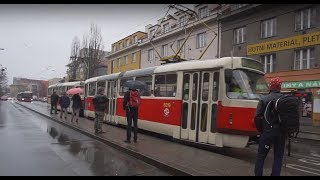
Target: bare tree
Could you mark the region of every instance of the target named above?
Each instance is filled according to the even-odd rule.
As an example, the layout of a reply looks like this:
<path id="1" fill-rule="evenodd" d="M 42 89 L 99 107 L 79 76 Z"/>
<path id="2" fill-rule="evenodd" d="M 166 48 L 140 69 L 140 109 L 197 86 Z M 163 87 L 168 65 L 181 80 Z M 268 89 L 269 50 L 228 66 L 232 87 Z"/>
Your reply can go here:
<path id="1" fill-rule="evenodd" d="M 92 77 L 96 74 L 94 72 L 98 69 L 104 57 L 104 53 L 103 49 L 104 49 L 103 43 L 103 39 L 100 30 L 96 24 L 92 23 L 90 27 L 90 31 L 89 35 L 85 34 L 83 36 L 81 49 L 80 53 L 81 61 L 85 66 L 86 68 L 86 75 L 87 79 Z"/>
<path id="2" fill-rule="evenodd" d="M 7 79 L 6 68 L 2 67 L 2 65 L 0 65 L 0 96 L 4 95 L 6 92 L 7 83 Z"/>
<path id="3" fill-rule="evenodd" d="M 76 35 L 73 39 L 71 47 L 70 63 L 67 65 L 68 69 L 67 71 L 69 75 L 69 78 L 75 80 L 76 78 L 76 72 L 78 68 L 79 64 L 79 60 L 80 46 L 80 41 L 78 37 Z"/>

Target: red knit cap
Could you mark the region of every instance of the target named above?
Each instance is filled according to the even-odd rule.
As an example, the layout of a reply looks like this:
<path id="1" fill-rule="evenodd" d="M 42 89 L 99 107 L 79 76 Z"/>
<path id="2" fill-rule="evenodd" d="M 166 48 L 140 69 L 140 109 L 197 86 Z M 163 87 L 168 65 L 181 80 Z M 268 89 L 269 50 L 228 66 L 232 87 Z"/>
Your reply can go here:
<path id="1" fill-rule="evenodd" d="M 276 78 L 272 78 L 269 82 L 269 89 L 271 90 L 276 89 L 277 90 L 281 90 L 282 80 L 278 77 L 274 77 Z"/>

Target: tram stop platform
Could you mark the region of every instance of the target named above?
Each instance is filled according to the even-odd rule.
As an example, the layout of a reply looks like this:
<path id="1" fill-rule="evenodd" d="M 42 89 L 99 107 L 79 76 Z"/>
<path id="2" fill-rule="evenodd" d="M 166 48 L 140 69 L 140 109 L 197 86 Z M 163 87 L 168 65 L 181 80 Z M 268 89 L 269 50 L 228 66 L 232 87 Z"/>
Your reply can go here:
<path id="1" fill-rule="evenodd" d="M 144 134 L 138 133 L 138 142 L 129 144 L 124 142 L 126 135 L 126 129 L 111 125 L 103 124 L 103 129 L 105 133 L 96 135 L 94 132 L 94 121 L 86 118 L 79 118 L 79 122 L 70 123 L 71 115 L 68 115 L 68 120 L 60 119 L 59 115 L 50 115 L 49 105 L 45 104 L 26 103 L 16 102 L 19 104 L 52 120 L 62 124 L 105 143 L 106 144 L 133 156 L 157 167 L 169 171 L 172 175 L 210 176 L 254 176 L 254 164 L 250 163 L 250 162 L 227 156 L 210 151 L 185 145 L 180 143 L 167 140 Z M 296 175 L 283 168 L 281 175 L 286 176 Z M 264 175 L 270 175 L 271 169 L 266 167 L 264 171 Z"/>

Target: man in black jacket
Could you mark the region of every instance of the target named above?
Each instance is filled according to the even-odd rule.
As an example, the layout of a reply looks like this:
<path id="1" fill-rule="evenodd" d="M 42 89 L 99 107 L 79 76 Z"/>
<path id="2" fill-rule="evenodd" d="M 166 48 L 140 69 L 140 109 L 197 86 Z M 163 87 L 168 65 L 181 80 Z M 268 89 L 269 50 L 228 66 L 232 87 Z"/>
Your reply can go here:
<path id="1" fill-rule="evenodd" d="M 269 85 L 270 93 L 259 101 L 256 111 L 255 118 L 255 125 L 260 135 L 258 151 L 256 159 L 255 168 L 255 176 L 263 176 L 263 171 L 264 161 L 272 145 L 274 146 L 274 158 L 271 176 L 280 176 L 285 146 L 285 134 L 280 130 L 280 126 L 279 122 L 273 119 L 271 125 L 267 123 L 264 117 L 264 113 L 267 105 L 270 101 L 277 99 L 283 94 L 280 93 L 282 81 L 278 77 L 270 79 Z"/>
<path id="2" fill-rule="evenodd" d="M 94 96 L 93 101 L 94 108 L 95 112 L 95 120 L 94 125 L 95 133 L 103 133 L 102 126 L 102 124 L 104 117 L 107 106 L 108 99 L 107 98 L 105 94 L 104 96 L 104 88 L 99 87 L 97 94 Z"/>
<path id="3" fill-rule="evenodd" d="M 56 94 L 55 90 L 51 96 L 51 109 L 50 114 L 54 114 L 52 113 L 53 107 L 55 110 L 55 114 L 57 114 L 57 105 L 59 98 L 60 97 Z"/>

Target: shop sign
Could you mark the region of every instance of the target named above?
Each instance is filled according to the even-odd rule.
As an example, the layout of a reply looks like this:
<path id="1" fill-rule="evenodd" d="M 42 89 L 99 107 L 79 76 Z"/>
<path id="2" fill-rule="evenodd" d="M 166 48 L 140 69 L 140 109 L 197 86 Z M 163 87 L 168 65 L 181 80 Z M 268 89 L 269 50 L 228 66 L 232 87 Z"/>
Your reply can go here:
<path id="1" fill-rule="evenodd" d="M 306 81 L 290 82 L 283 82 L 282 84 L 282 88 L 291 88 L 298 89 L 311 88 L 320 87 L 320 80 L 316 81 Z"/>
<path id="2" fill-rule="evenodd" d="M 270 41 L 257 44 L 248 45 L 247 48 L 247 55 L 252 55 L 277 51 L 290 49 L 308 46 L 319 44 L 320 44 L 320 32 L 313 32 L 315 33 L 311 33 L 287 38 L 279 39 L 274 41 Z"/>

